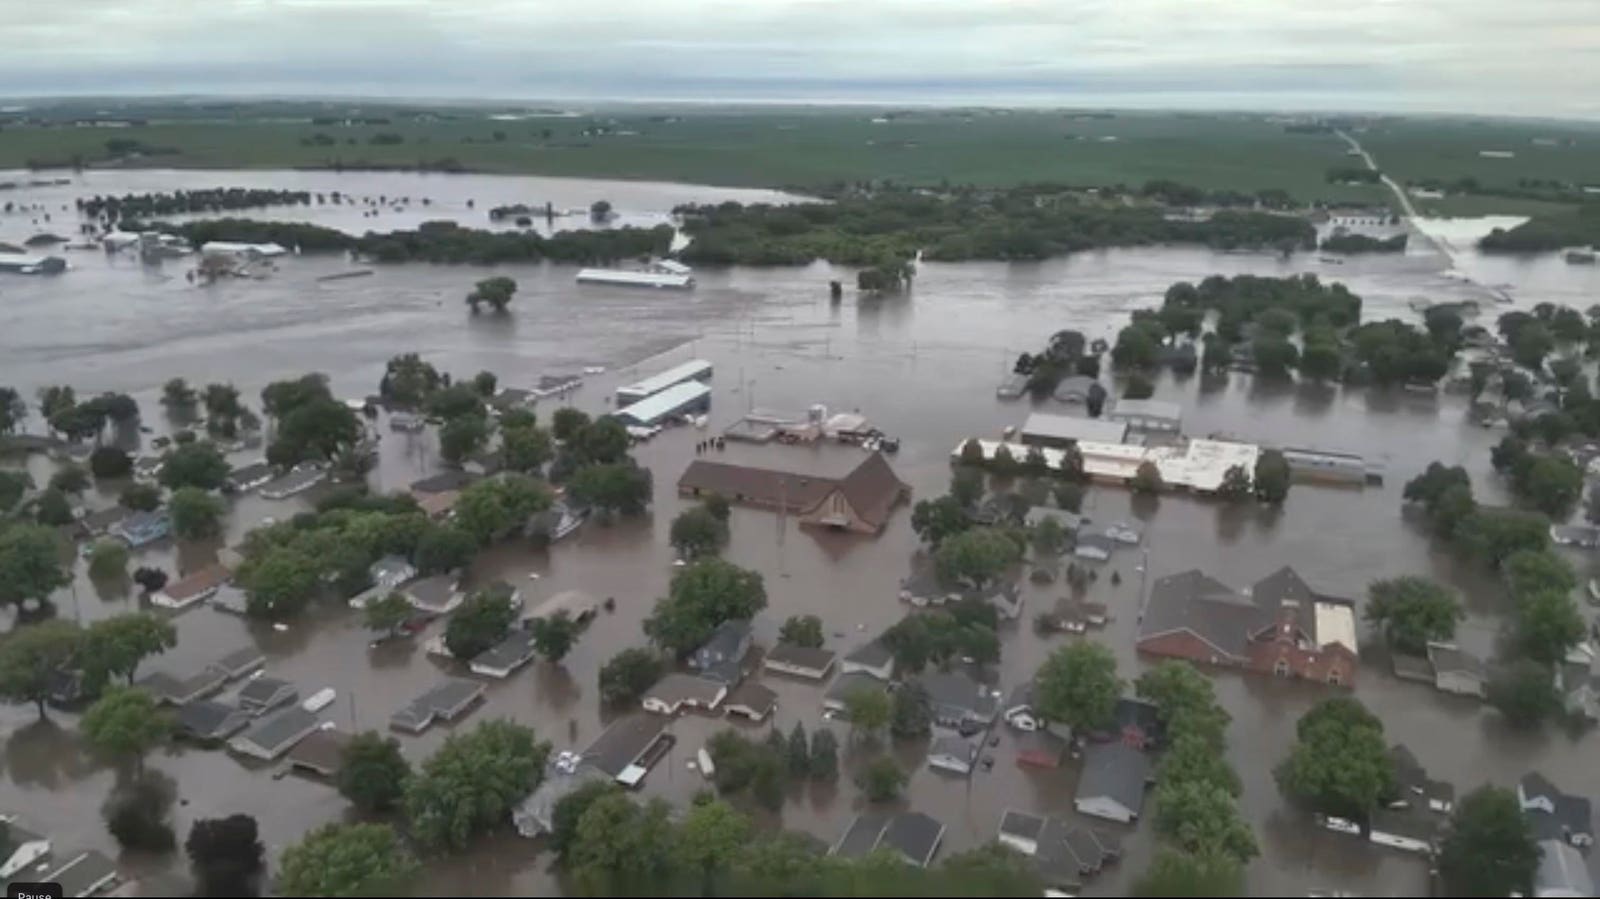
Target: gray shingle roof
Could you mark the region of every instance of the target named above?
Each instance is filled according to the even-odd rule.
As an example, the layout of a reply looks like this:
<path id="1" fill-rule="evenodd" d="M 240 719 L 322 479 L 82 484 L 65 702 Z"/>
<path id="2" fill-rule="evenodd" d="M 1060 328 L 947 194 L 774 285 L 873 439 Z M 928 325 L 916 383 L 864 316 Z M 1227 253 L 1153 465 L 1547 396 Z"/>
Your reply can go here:
<path id="1" fill-rule="evenodd" d="M 916 683 L 920 685 L 941 717 L 961 717 L 976 720 L 992 720 L 999 711 L 999 702 L 992 689 L 960 671 L 928 673 L 918 678 Z"/>
<path id="2" fill-rule="evenodd" d="M 812 648 L 780 643 L 768 650 L 765 656 L 765 662 L 786 665 L 804 669 L 825 672 L 833 665 L 836 655 L 833 651 L 822 648 Z"/>
<path id="3" fill-rule="evenodd" d="M 1090 744 L 1084 751 L 1082 771 L 1076 795 L 1078 799 L 1108 798 L 1137 814 L 1142 805 L 1144 792 L 1150 769 L 1150 762 L 1145 753 L 1119 742 Z"/>
<path id="4" fill-rule="evenodd" d="M 180 728 L 202 739 L 227 739 L 240 731 L 250 723 L 251 717 L 248 713 L 227 704 L 210 700 L 198 700 L 182 706 L 177 712 L 176 719 Z"/>
<path id="5" fill-rule="evenodd" d="M 584 760 L 614 778 L 636 760 L 660 735 L 665 728 L 667 719 L 641 712 L 637 712 L 614 721 L 583 753 Z"/>
<path id="6" fill-rule="evenodd" d="M 1538 843 L 1541 855 L 1535 878 L 1536 894 L 1542 896 L 1595 896 L 1594 884 L 1581 854 L 1568 844 L 1558 839 L 1545 839 Z"/>
<path id="7" fill-rule="evenodd" d="M 298 706 L 290 706 L 260 720 L 252 727 L 236 738 L 236 742 L 252 745 L 271 757 L 275 757 L 285 751 L 318 724 L 316 715 Z"/>
<path id="8" fill-rule="evenodd" d="M 1268 623 L 1260 608 L 1240 598 L 1229 588 L 1197 569 L 1157 579 L 1152 586 L 1140 629 L 1140 640 L 1167 633 L 1189 631 L 1227 655 L 1239 657 L 1245 656 L 1251 632 Z"/>
<path id="9" fill-rule="evenodd" d="M 925 868 L 936 852 L 945 830 L 944 825 L 926 814 L 918 812 L 905 812 L 891 818 L 880 839 L 880 844 L 896 849 L 910 862 Z"/>
<path id="10" fill-rule="evenodd" d="M 890 649 L 877 639 L 854 649 L 844 657 L 845 661 L 852 662 L 873 667 L 881 667 L 892 662 L 893 654 Z"/>
<path id="11" fill-rule="evenodd" d="M 1037 840 L 1045 825 L 1045 819 L 1039 816 L 1008 809 L 1003 813 L 999 826 L 999 833 L 1027 840 Z"/>

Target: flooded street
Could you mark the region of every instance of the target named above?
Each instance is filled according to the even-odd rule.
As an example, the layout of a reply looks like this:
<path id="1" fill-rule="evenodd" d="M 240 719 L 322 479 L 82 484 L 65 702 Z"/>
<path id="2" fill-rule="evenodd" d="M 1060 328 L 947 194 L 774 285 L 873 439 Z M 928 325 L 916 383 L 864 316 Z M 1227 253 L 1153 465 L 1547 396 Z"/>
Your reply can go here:
<path id="1" fill-rule="evenodd" d="M 1485 326 L 1501 311 L 1478 285 L 1508 285 L 1517 309 L 1548 301 L 1586 307 L 1600 295 L 1600 271 L 1547 256 L 1531 262 L 1477 257 L 1467 227 L 1450 223 L 1455 266 L 1478 284 L 1443 274 L 1451 262 L 1432 250 L 1328 264 L 1316 256 L 1222 254 L 1190 248 L 1115 249 L 1033 264 L 923 264 L 909 297 L 828 302 L 827 281 L 854 276 L 821 263 L 801 269 L 699 271 L 691 294 L 575 285 L 570 265 L 496 266 L 520 285 L 509 316 L 470 315 L 461 301 L 484 267 L 380 266 L 371 277 L 318 282 L 352 265 L 339 257 L 286 257 L 269 279 L 191 286 L 182 259 L 157 269 L 95 251 L 67 253 L 73 269 L 55 278 L 0 277 L 0 382 L 24 392 L 52 383 L 133 393 L 153 428 L 165 430 L 157 395 L 166 378 L 233 382 L 254 407 L 266 382 L 324 371 L 341 397 L 374 393 L 386 359 L 411 350 L 460 378 L 490 369 L 504 386 L 528 387 L 540 376 L 605 365 L 573 395 L 573 404 L 600 414 L 616 386 L 697 356 L 715 364 L 710 430 L 716 433 L 752 408 L 858 410 L 902 445 L 890 464 L 920 499 L 944 493 L 957 441 L 1022 423 L 1031 403 L 996 401 L 994 388 L 1016 357 L 1065 327 L 1110 339 L 1133 309 L 1157 305 L 1170 283 L 1212 275 L 1316 273 L 1363 296 L 1365 319 L 1416 318 L 1409 300 L 1481 299 Z M 1467 466 L 1484 501 L 1504 499 L 1487 454 L 1500 435 L 1468 421 L 1464 397 L 1256 383 L 1250 378 L 1162 377 L 1155 396 L 1183 405 L 1185 432 L 1356 452 L 1385 463 L 1385 484 L 1358 490 L 1296 485 L 1282 509 L 1268 512 L 1175 495 L 1138 503 L 1124 489 L 1091 488 L 1084 511 L 1098 523 L 1138 521 L 1148 550 L 1120 550 L 1087 594 L 1111 607 L 1111 626 L 1085 637 L 1038 637 L 1029 623 L 1067 588 L 1028 584 L 1022 619 L 1002 626 L 1001 686 L 1009 692 L 1066 640 L 1091 639 L 1112 647 L 1129 682 L 1144 667 L 1132 648 L 1143 581 L 1195 567 L 1242 588 L 1287 563 L 1321 591 L 1358 598 L 1376 578 L 1423 573 L 1461 589 L 1469 612 L 1461 642 L 1488 651 L 1508 610 L 1502 590 L 1480 571 L 1452 557 L 1400 514 L 1402 485 L 1433 459 Z M 614 599 L 558 667 L 539 662 L 488 688 L 487 702 L 456 727 L 505 716 L 531 725 L 557 748 L 583 748 L 601 731 L 597 669 L 619 649 L 644 643 L 640 623 L 674 571 L 666 524 L 684 505 L 674 485 L 706 432 L 681 427 L 635 449 L 655 477 L 655 508 L 643 518 L 584 529 L 545 552 L 507 543 L 482 556 L 470 574 L 473 584 L 503 578 L 520 587 L 529 606 L 566 588 Z M 1297 718 L 1330 690 L 1220 672 L 1217 693 L 1233 718 L 1229 751 L 1263 855 L 1249 868 L 1250 893 L 1284 895 L 1325 888 L 1375 895 L 1424 893 L 1426 866 L 1414 857 L 1317 830 L 1282 802 L 1269 771 L 1286 754 Z M 757 199 L 761 192 L 632 183 L 384 174 L 95 172 L 70 186 L 13 192 L 17 201 L 226 184 L 433 197 L 432 207 L 368 218 L 320 207 L 236 213 L 386 230 L 451 215 L 482 227 L 484 206 L 517 201 L 579 208 L 604 196 L 628 223 L 659 223 L 677 202 Z M 770 646 L 787 615 L 821 615 L 830 648 L 846 653 L 904 615 L 896 589 L 919 545 L 904 507 L 876 539 L 804 532 L 764 511 L 734 507 L 728 559 L 765 575 L 770 605 L 757 622 L 757 644 Z M 280 633 L 201 605 L 178 615 L 179 646 L 140 671 L 194 664 L 251 642 L 268 654 L 267 672 L 294 680 L 304 696 L 330 685 L 340 696 L 322 715 L 344 728 L 385 730 L 388 716 L 438 680 L 447 667 L 414 642 L 370 651 L 357 613 L 323 608 Z M 1506 785 L 1536 769 L 1570 792 L 1600 797 L 1592 736 L 1514 734 L 1476 704 L 1395 679 L 1382 663 L 1368 662 L 1355 692 L 1430 771 L 1464 793 L 1486 780 Z M 68 713 L 35 724 L 32 706 L 0 708 L 5 772 L 0 802 L 67 845 L 117 852 L 98 811 L 116 775 L 83 751 Z M 150 760 L 179 784 L 179 838 L 195 818 L 252 813 L 274 854 L 318 824 L 352 814 L 331 786 L 294 775 L 278 780 L 224 752 L 183 749 Z M 905 804 L 946 824 L 945 855 L 990 840 L 1006 807 L 1072 815 L 1075 764 L 1044 775 L 1014 764 L 1011 734 L 1001 725 L 994 769 L 961 781 L 927 768 L 923 744 L 894 747 L 913 775 Z M 422 888 L 434 894 L 541 895 L 556 889 L 532 843 L 502 833 L 462 856 L 430 862 Z M 684 802 L 707 783 L 684 763 L 724 721 L 689 715 L 672 723 L 678 746 L 648 777 L 644 792 Z M 796 792 L 780 822 L 833 842 L 862 802 L 846 773 L 837 787 Z M 730 445 L 717 459 L 836 475 L 861 457 L 856 448 Z M 385 429 L 375 487 L 392 492 L 437 467 L 434 438 Z M 1122 894 L 1146 865 L 1154 844 L 1149 821 L 1124 829 L 1125 860 L 1089 884 L 1091 894 Z M 60 614 L 87 621 L 133 607 L 133 595 L 102 595 L 79 567 L 79 582 L 55 599 Z M 780 696 L 776 727 L 819 724 L 823 686 L 762 677 Z M 249 496 L 233 505 L 228 543 L 267 516 L 284 517 L 315 502 L 317 491 L 282 503 Z M 210 561 L 218 547 L 163 545 L 135 553 L 135 563 L 190 571 Z M 23 215 L 0 216 L 0 240 L 18 242 L 38 229 L 70 234 L 59 210 L 37 228 Z M 161 859 L 122 858 L 128 873 L 187 877 L 180 854 Z M 399 738 L 413 764 L 425 758 L 453 728 Z M 41 481 L 50 464 L 29 460 Z"/>

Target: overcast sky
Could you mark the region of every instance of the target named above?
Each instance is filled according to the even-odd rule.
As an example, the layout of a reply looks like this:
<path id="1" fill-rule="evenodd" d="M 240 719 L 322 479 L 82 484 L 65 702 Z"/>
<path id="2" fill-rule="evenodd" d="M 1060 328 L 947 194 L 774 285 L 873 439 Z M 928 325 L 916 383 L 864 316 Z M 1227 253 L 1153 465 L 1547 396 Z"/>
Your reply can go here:
<path id="1" fill-rule="evenodd" d="M 819 0 L 11 0 L 0 0 L 7 26 L 0 55 L 0 94 L 15 96 L 108 93 L 316 94 L 496 99 L 810 100 L 1405 110 L 1600 117 L 1600 0 Z"/>

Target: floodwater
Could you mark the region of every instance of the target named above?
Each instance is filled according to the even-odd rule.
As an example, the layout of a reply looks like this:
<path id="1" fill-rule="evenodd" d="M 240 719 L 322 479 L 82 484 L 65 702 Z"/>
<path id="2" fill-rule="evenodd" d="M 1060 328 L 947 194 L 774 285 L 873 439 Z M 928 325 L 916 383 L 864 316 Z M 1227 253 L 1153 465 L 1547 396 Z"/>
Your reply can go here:
<path id="1" fill-rule="evenodd" d="M 1170 282 L 1214 274 L 1315 272 L 1364 296 L 1367 317 L 1414 317 L 1407 302 L 1485 296 L 1432 250 L 1330 264 L 1309 253 L 1290 258 L 1152 247 L 1090 253 L 1038 264 L 924 264 L 908 298 L 827 300 L 827 280 L 852 277 L 823 264 L 797 269 L 702 271 L 692 294 L 577 287 L 571 266 L 499 266 L 521 286 L 509 316 L 470 315 L 460 300 L 484 269 L 417 265 L 378 268 L 372 277 L 319 283 L 350 263 L 333 257 L 284 259 L 272 278 L 196 287 L 185 282 L 182 262 L 155 270 L 93 252 L 71 254 L 75 269 L 55 278 L 0 280 L 0 384 L 74 383 L 81 392 L 126 389 L 140 399 L 154 428 L 165 428 L 155 396 L 165 378 L 234 381 L 251 401 L 266 382 L 310 370 L 327 372 L 341 396 L 373 393 L 386 358 L 412 350 L 461 377 L 489 368 L 509 387 L 588 366 L 607 366 L 572 396 L 576 406 L 601 413 L 615 386 L 695 356 L 714 362 L 713 432 L 752 409 L 857 409 L 903 444 L 892 465 L 921 498 L 944 491 L 950 451 L 961 439 L 1020 423 L 1030 404 L 997 402 L 993 389 L 1014 358 L 1065 326 L 1110 338 L 1132 309 L 1157 304 Z M 1144 579 L 1197 566 L 1241 588 L 1286 563 L 1325 591 L 1361 598 L 1372 579 L 1411 573 L 1440 578 L 1463 590 L 1469 612 L 1462 641 L 1488 651 L 1504 621 L 1505 599 L 1487 576 L 1455 560 L 1399 514 L 1401 485 L 1434 458 L 1469 468 L 1481 497 L 1502 499 L 1487 461 L 1496 434 L 1469 423 L 1463 399 L 1324 387 L 1271 387 L 1237 374 L 1224 380 L 1162 378 L 1156 396 L 1183 403 L 1186 430 L 1358 452 L 1386 462 L 1389 478 L 1381 488 L 1295 487 L 1281 511 L 1230 508 L 1183 496 L 1136 504 L 1123 489 L 1092 488 L 1086 511 L 1099 523 L 1133 519 L 1147 531 L 1144 549 L 1119 552 L 1088 591 L 1116 616 L 1101 634 L 1039 638 L 1027 622 L 1066 589 L 1029 585 L 1021 623 L 1006 626 L 998 678 L 1008 691 L 1068 639 L 1092 639 L 1113 648 L 1129 681 L 1144 667 L 1131 648 Z M 487 702 L 459 726 L 501 716 L 528 723 L 558 748 L 583 748 L 604 726 L 596 700 L 596 671 L 616 650 L 643 642 L 640 622 L 673 573 L 665 525 L 683 505 L 673 487 L 703 431 L 669 430 L 635 452 L 656 474 L 655 509 L 643 518 L 603 527 L 593 523 L 548 551 L 502 545 L 478 560 L 472 580 L 510 579 L 532 603 L 565 588 L 616 599 L 558 667 L 537 663 L 489 689 Z M 1329 690 L 1220 673 L 1217 692 L 1233 717 L 1229 757 L 1246 782 L 1242 804 L 1263 848 L 1249 875 L 1252 893 L 1285 895 L 1311 889 L 1414 895 L 1426 890 L 1426 867 L 1415 858 L 1318 831 L 1280 800 L 1269 771 L 1287 751 L 1296 719 Z M 735 509 L 729 559 L 764 573 L 770 605 L 758 622 L 758 643 L 770 644 L 783 617 L 815 612 L 842 653 L 903 615 L 895 591 L 918 546 L 905 508 L 876 539 L 803 532 L 760 510 Z M 194 664 L 251 641 L 269 654 L 268 672 L 292 678 L 305 694 L 332 685 L 340 697 L 323 715 L 343 728 L 384 728 L 388 715 L 436 681 L 447 668 L 414 644 L 368 652 L 359 620 L 341 609 L 321 610 L 280 634 L 202 606 L 178 615 L 180 646 L 144 669 Z M 1474 704 L 1398 681 L 1373 660 L 1355 691 L 1431 771 L 1465 791 L 1486 780 L 1506 784 L 1536 768 L 1570 791 L 1600 795 L 1600 772 L 1586 761 L 1588 736 L 1514 734 Z M 5 775 L 0 804 L 53 833 L 58 843 L 116 851 L 97 812 L 116 775 L 84 752 L 65 713 L 36 725 L 31 707 L 3 709 Z M 214 185 L 298 186 L 310 177 L 346 193 L 493 197 L 583 205 L 600 194 L 644 222 L 686 199 L 742 198 L 740 192 L 622 183 L 571 185 L 551 179 L 470 179 L 527 185 L 493 192 L 440 176 L 360 173 L 93 173 L 81 194 Z M 293 775 L 277 781 L 223 753 L 183 749 L 150 760 L 180 784 L 179 834 L 197 817 L 253 813 L 274 853 L 315 825 L 351 814 L 331 787 Z M 905 803 L 946 823 L 946 854 L 989 840 L 1008 806 L 1070 815 L 1075 766 L 1044 775 L 1017 767 L 1003 726 L 994 769 L 961 781 L 926 768 L 920 743 L 893 747 L 914 773 Z M 542 894 L 556 889 L 536 846 L 504 834 L 427 868 L 425 888 L 437 893 Z M 1594 268 L 1478 258 L 1464 236 L 1450 245 L 1456 269 L 1482 285 L 1507 284 L 1518 308 L 1544 301 L 1587 303 L 1600 287 Z M 689 715 L 672 724 L 678 747 L 649 775 L 644 792 L 683 801 L 706 784 L 685 762 L 723 722 Z M 845 775 L 837 787 L 796 791 L 780 822 L 832 841 L 863 803 Z M 856 449 L 730 446 L 719 458 L 826 473 L 845 470 L 861 456 Z M 432 438 L 385 431 L 377 487 L 394 490 L 437 465 Z M 1149 825 L 1121 829 L 1128 856 L 1089 887 L 1092 893 L 1123 894 L 1155 848 Z M 55 599 L 60 613 L 88 620 L 125 610 L 137 601 L 82 579 Z M 765 678 L 781 697 L 776 726 L 819 725 L 821 687 Z M 315 494 L 277 504 L 250 496 L 234 506 L 230 541 L 265 516 L 283 517 L 313 502 Z M 216 546 L 166 546 L 137 553 L 139 563 L 189 570 L 210 560 Z M 123 857 L 127 870 L 164 878 L 183 874 L 181 860 Z M 409 759 L 420 762 L 450 731 L 400 738 Z M 0 217 L 0 239 L 19 240 L 32 225 Z M 310 210 L 310 219 L 336 223 L 343 210 Z"/>

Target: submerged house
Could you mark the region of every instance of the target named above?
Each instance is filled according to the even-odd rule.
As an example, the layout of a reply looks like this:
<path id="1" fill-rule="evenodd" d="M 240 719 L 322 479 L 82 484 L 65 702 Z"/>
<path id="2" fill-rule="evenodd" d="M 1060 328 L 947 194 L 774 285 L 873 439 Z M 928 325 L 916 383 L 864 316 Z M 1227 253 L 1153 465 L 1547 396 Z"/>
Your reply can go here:
<path id="1" fill-rule="evenodd" d="M 1315 592 L 1291 568 L 1285 567 L 1258 582 L 1250 590 L 1237 592 L 1197 569 L 1157 579 L 1152 586 L 1136 644 L 1141 653 L 1186 659 L 1196 663 L 1243 668 L 1258 673 L 1320 681 L 1334 685 L 1353 686 L 1358 652 L 1353 602 L 1349 600 Z"/>
<path id="2" fill-rule="evenodd" d="M 874 452 L 842 478 L 830 478 L 699 459 L 693 461 L 678 481 L 680 495 L 696 497 L 715 494 L 735 503 L 783 511 L 798 516 L 800 524 L 874 535 L 883 530 L 893 509 L 910 495 L 910 487 L 898 479 L 882 454 Z"/>

